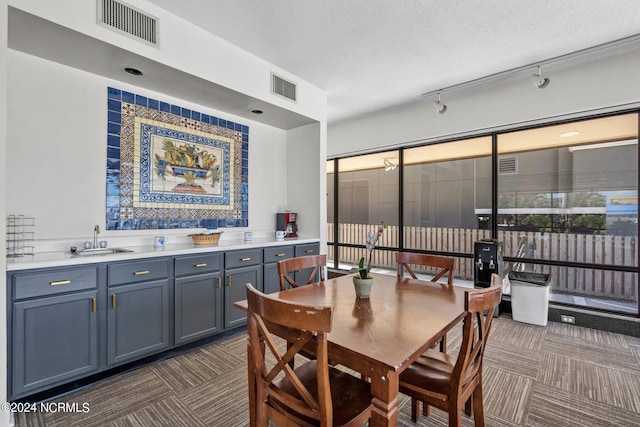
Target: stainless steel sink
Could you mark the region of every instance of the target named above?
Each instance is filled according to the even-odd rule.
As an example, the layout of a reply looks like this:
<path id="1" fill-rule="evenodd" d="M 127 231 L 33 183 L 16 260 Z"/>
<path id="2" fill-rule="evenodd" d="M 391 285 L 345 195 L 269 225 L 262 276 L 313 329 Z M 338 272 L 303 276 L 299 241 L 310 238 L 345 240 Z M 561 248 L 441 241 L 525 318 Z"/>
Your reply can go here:
<path id="1" fill-rule="evenodd" d="M 121 248 L 96 248 L 94 249 L 85 249 L 72 254 L 72 256 L 92 256 L 105 255 L 121 253 L 129 253 L 134 252 L 133 250 Z"/>

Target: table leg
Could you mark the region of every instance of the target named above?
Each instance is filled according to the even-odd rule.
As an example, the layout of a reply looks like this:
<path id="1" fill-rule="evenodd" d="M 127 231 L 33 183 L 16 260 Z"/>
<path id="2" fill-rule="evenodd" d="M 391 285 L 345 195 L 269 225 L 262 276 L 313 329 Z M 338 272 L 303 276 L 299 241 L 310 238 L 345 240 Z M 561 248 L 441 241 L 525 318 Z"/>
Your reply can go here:
<path id="1" fill-rule="evenodd" d="M 397 426 L 398 414 L 399 375 L 395 372 L 387 372 L 383 373 L 376 373 L 371 376 L 371 389 L 373 396 L 373 411 L 370 426 L 375 427 Z"/>

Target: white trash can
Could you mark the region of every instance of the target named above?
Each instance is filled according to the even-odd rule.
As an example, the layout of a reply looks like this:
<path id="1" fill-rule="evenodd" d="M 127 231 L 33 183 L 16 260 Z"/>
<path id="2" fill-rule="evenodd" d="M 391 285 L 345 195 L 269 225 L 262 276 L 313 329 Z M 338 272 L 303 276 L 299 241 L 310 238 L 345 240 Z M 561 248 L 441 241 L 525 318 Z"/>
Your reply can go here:
<path id="1" fill-rule="evenodd" d="M 516 321 L 542 326 L 546 326 L 548 321 L 548 307 L 550 287 L 549 280 L 551 275 L 538 273 L 524 272 L 509 272 L 512 312 L 512 318 Z"/>

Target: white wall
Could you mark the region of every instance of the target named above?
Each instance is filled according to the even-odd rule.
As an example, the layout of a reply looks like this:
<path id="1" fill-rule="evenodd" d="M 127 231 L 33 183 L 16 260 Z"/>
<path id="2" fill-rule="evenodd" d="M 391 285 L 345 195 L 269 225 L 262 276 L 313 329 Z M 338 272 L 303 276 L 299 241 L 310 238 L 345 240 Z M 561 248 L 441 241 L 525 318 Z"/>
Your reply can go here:
<path id="1" fill-rule="evenodd" d="M 320 236 L 320 244 L 321 252 L 324 253 L 326 248 L 326 196 L 326 145 L 319 143 L 326 133 L 326 127 L 318 123 L 293 129 L 288 132 L 287 183 L 287 196 L 291 210 L 299 214 L 298 224 L 301 235 L 309 235 Z M 320 211 L 319 217 L 313 214 Z"/>
<path id="2" fill-rule="evenodd" d="M 287 202 L 287 171 L 285 167 L 287 152 L 287 131 L 250 121 L 207 108 L 111 80 L 9 49 L 8 78 L 8 102 L 11 107 L 8 113 L 7 175 L 10 179 L 6 196 L 7 214 L 24 214 L 36 217 L 36 238 L 47 239 L 91 235 L 95 223 L 105 230 L 105 197 L 107 110 L 107 87 L 112 86 L 229 120 L 249 126 L 249 230 L 273 230 L 275 226 L 275 214 L 280 206 Z M 134 232 L 110 232 L 121 235 Z"/>
<path id="3" fill-rule="evenodd" d="M 452 135 L 471 133 L 514 124 L 549 120 L 601 110 L 621 109 L 630 106 L 637 107 L 640 99 L 640 51 L 636 49 L 623 54 L 611 55 L 563 68 L 557 67 L 545 73 L 552 79 L 550 85 L 542 90 L 535 88 L 528 78 L 510 79 L 506 81 L 468 87 L 442 95 L 442 100 L 449 108 L 443 116 L 436 112 L 432 105 L 434 99 L 418 100 L 413 104 L 330 125 L 328 129 L 327 150 L 329 158 L 427 140 L 434 140 Z"/>

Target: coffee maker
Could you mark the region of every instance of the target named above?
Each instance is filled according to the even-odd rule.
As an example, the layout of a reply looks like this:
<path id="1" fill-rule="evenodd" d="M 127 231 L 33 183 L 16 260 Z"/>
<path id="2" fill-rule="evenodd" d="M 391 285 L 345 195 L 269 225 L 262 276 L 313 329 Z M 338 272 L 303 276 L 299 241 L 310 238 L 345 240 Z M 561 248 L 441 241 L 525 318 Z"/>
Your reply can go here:
<path id="1" fill-rule="evenodd" d="M 297 213 L 287 212 L 285 213 L 277 213 L 276 224 L 276 231 L 284 231 L 286 234 L 285 238 L 297 238 Z"/>

